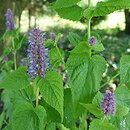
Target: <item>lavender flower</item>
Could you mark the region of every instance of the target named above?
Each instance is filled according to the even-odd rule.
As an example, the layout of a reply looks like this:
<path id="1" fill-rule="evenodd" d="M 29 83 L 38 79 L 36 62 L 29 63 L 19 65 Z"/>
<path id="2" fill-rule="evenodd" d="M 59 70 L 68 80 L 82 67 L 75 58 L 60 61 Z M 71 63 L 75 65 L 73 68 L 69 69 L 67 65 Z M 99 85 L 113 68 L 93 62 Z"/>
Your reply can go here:
<path id="1" fill-rule="evenodd" d="M 56 34 L 54 33 L 50 33 L 50 38 L 53 42 L 55 40 L 56 36 Z"/>
<path id="2" fill-rule="evenodd" d="M 107 89 L 102 103 L 101 104 L 103 113 L 107 115 L 114 115 L 116 112 L 116 104 L 115 97 L 112 91 L 108 90 Z"/>
<path id="3" fill-rule="evenodd" d="M 47 53 L 48 55 L 48 49 L 45 49 L 44 45 L 43 44 L 43 43 L 45 39 L 46 38 L 41 37 L 43 36 L 41 30 L 38 28 L 34 28 L 36 29 L 33 29 L 29 35 L 29 43 L 28 56 L 30 64 L 29 68 L 28 69 L 28 73 L 29 73 L 31 78 L 35 78 L 38 75 L 43 78 L 45 78 L 46 73 L 48 68 L 49 68 L 48 58 Z"/>
<path id="4" fill-rule="evenodd" d="M 8 9 L 5 15 L 6 19 L 6 29 L 10 31 L 15 29 L 15 22 L 13 12 L 12 13 L 11 9 Z"/>
<path id="5" fill-rule="evenodd" d="M 96 38 L 97 37 L 93 36 L 91 37 L 90 37 L 89 41 L 89 45 L 92 46 L 94 46 L 96 43 Z"/>
<path id="6" fill-rule="evenodd" d="M 21 62 L 22 66 L 26 66 L 27 64 L 26 60 L 25 59 L 21 59 Z"/>

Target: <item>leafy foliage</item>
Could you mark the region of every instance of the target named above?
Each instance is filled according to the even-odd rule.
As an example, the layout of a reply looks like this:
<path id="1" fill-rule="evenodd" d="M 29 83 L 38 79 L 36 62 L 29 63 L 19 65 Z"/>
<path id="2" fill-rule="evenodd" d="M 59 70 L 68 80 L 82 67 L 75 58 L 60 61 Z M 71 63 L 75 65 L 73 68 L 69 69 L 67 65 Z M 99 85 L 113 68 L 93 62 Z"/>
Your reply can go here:
<path id="1" fill-rule="evenodd" d="M 19 106 L 18 105 L 14 112 L 12 118 L 12 129 L 15 130 L 19 129 L 20 130 L 39 130 L 44 129 L 44 128 L 46 124 L 46 113 L 43 107 L 41 106 L 37 106 L 39 107 L 35 109 L 31 104 L 25 103 L 27 104 L 23 104 Z"/>
<path id="2" fill-rule="evenodd" d="M 82 105 L 91 113 L 97 117 L 98 118 L 100 118 L 104 116 L 102 112 L 101 108 L 99 108 L 93 104 L 80 104 Z"/>
<path id="3" fill-rule="evenodd" d="M 105 129 L 110 130 L 116 130 L 116 128 L 114 127 L 115 126 L 109 123 L 102 122 L 101 120 L 96 119 L 92 121 L 90 125 L 90 130 L 96 130 L 94 129 L 99 130 L 107 130 Z"/>
<path id="4" fill-rule="evenodd" d="M 74 124 L 75 123 L 74 120 L 74 108 L 72 100 L 72 96 L 70 88 L 68 88 L 64 90 L 64 122 L 63 120 L 64 125 L 68 128 L 71 128 Z"/>
<path id="5" fill-rule="evenodd" d="M 84 12 L 84 17 L 89 18 L 100 16 L 103 16 L 111 13 L 117 10 L 124 9 L 129 9 L 130 7 L 130 1 L 128 0 L 122 0 L 124 1 L 120 0 L 109 0 L 102 2 L 98 2 L 96 6 L 97 7 L 91 7 L 87 8 Z"/>
<path id="6" fill-rule="evenodd" d="M 60 114 L 62 120 L 63 118 L 63 85 L 61 76 L 57 73 L 52 71 L 49 71 L 46 76 L 46 79 L 45 80 L 41 79 L 38 83 L 38 85 L 40 89 L 41 94 L 42 94 L 44 99 L 46 102 L 47 103 L 52 107 L 58 111 Z"/>
<path id="7" fill-rule="evenodd" d="M 60 64 L 62 60 L 64 58 L 64 53 L 62 49 L 59 50 L 60 51 L 60 54 L 59 53 L 56 48 L 51 49 L 51 51 L 49 52 L 50 63 L 51 67 L 53 67 L 53 68 L 57 68 Z M 60 55 L 61 54 L 61 55 Z"/>
<path id="8" fill-rule="evenodd" d="M 81 19 L 83 11 L 82 8 L 76 5 L 75 5 L 71 7 L 68 7 L 60 9 L 60 8 L 55 10 L 57 11 L 57 12 L 60 16 L 61 17 L 65 19 L 74 20 L 72 21 L 77 21 Z"/>
<path id="9" fill-rule="evenodd" d="M 0 82 L 0 88 L 8 89 L 17 90 L 18 90 L 28 87 L 30 83 L 29 84 L 28 76 L 26 72 L 26 68 L 22 67 L 20 68 L 19 69 L 15 71 L 10 73 L 2 82 L 1 84 Z"/>
<path id="10" fill-rule="evenodd" d="M 17 67 L 16 59 L 17 49 L 18 51 L 21 47 L 25 37 L 20 35 L 19 29 L 7 31 L 5 33 L 1 39 L 6 41 L 9 37 L 13 38 L 9 47 L 5 49 L 0 59 L 3 65 L 1 70 L 2 74 L 6 73 L 0 80 L 0 88 L 3 89 L 1 98 L 4 103 L 4 110 L 0 117 L 0 129 L 5 130 L 52 130 L 50 129 L 69 130 L 87 129 L 92 130 L 122 130 L 124 129 L 129 130 L 130 128 L 129 122 L 130 116 L 130 87 L 129 89 L 130 83 L 130 55 L 122 55 L 120 62 L 120 84 L 112 94 L 115 94 L 116 100 L 116 111 L 115 115 L 104 115 L 101 108 L 101 103 L 103 99 L 103 93 L 105 88 L 101 88 L 100 85 L 102 78 L 107 66 L 105 65 L 107 64 L 104 58 L 100 54 L 104 49 L 100 35 L 95 32 L 91 32 L 91 18 L 99 16 L 103 16 L 113 12 L 117 10 L 130 8 L 130 0 L 109 0 L 102 2 L 98 2 L 96 6 L 94 7 L 91 6 L 91 1 L 88 1 L 88 6 L 83 9 L 79 2 L 82 0 L 56 0 L 52 8 L 56 10 L 60 17 L 71 20 L 75 21 L 79 21 L 83 17 L 87 18 L 88 22 L 88 32 L 84 36 L 80 36 L 77 34 L 70 31 L 68 35 L 68 39 L 74 48 L 70 53 L 69 58 L 65 57 L 63 49 L 59 49 L 57 44 L 61 35 L 60 33 L 52 38 L 46 41 L 45 44 L 46 48 L 49 48 L 50 71 L 48 67 L 46 70 L 48 71 L 45 77 L 40 77 L 37 75 L 34 79 L 30 79 L 26 71 L 28 69 L 25 67 Z M 35 48 L 35 52 L 30 54 L 30 57 L 40 58 L 33 53 L 40 54 L 38 49 L 39 42 L 38 38 L 35 39 L 31 44 L 37 43 L 37 46 Z M 4 57 L 10 54 L 11 52 L 14 57 L 13 61 L 9 60 L 10 64 L 2 60 Z M 34 68 L 40 67 L 42 64 L 44 70 L 45 64 L 39 63 L 40 61 L 36 63 L 35 67 L 31 67 L 30 71 L 34 73 Z M 91 38 L 95 38 L 93 44 L 88 43 Z M 4 122 L 8 124 L 4 129 L 3 126 Z M 4 64 L 6 67 L 8 72 L 2 71 L 5 69 Z M 41 58 L 43 61 L 47 58 L 43 56 Z M 35 62 L 35 60 L 30 62 L 31 64 Z M 59 72 L 59 64 L 61 68 Z M 65 61 L 67 62 L 65 67 Z M 10 66 L 14 64 L 14 67 Z M 108 80 L 105 84 L 108 84 Z M 114 79 L 115 77 L 111 78 Z"/>
<path id="11" fill-rule="evenodd" d="M 82 1 L 80 0 L 68 0 L 70 1 L 62 0 L 57 0 L 53 6 L 53 8 L 57 9 L 58 8 L 70 7 L 77 4 L 79 1 Z"/>
<path id="12" fill-rule="evenodd" d="M 68 74 L 70 78 L 69 80 L 69 84 L 70 88 L 71 88 L 73 101 L 75 105 L 75 110 L 78 111 L 79 109 L 79 104 L 77 103 L 82 102 L 87 103 L 91 101 L 93 97 L 96 93 L 98 91 L 99 87 L 103 72 L 104 72 L 106 67 L 106 63 L 105 60 L 101 57 L 96 55 L 94 56 L 90 59 L 89 54 L 90 49 L 87 44 L 88 43 L 82 43 L 78 44 L 71 52 L 71 53 L 67 62 L 67 66 Z"/>
<path id="13" fill-rule="evenodd" d="M 121 84 L 124 83 L 129 83 L 130 81 L 130 56 L 126 55 L 122 56 L 122 57 L 120 61 L 120 76 Z"/>

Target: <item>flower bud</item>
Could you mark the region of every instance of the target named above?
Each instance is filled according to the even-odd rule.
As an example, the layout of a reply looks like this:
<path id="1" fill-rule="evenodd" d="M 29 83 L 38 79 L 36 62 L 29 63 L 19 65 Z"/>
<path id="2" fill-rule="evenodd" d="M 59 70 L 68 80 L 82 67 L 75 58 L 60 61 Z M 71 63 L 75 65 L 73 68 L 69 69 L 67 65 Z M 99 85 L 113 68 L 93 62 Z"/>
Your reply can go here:
<path id="1" fill-rule="evenodd" d="M 90 37 L 89 41 L 89 45 L 92 46 L 94 46 L 96 43 L 96 38 L 97 37 L 93 36 L 91 37 Z"/>

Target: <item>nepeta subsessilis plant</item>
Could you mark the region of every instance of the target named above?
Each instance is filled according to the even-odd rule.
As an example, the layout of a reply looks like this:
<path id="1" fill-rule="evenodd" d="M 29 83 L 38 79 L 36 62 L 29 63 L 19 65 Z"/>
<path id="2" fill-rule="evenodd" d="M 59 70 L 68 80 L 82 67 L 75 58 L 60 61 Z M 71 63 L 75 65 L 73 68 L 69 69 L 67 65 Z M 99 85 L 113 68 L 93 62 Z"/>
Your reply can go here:
<path id="1" fill-rule="evenodd" d="M 15 24 L 14 15 L 11 9 L 8 9 L 5 15 L 6 19 L 6 30 L 11 31 L 15 29 Z"/>
<path id="2" fill-rule="evenodd" d="M 114 93 L 110 90 L 106 90 L 106 92 L 103 100 L 101 104 L 102 110 L 105 115 L 115 115 L 116 111 L 116 103 Z"/>
<path id="3" fill-rule="evenodd" d="M 44 44 L 43 45 L 45 38 L 43 38 L 43 34 L 41 30 L 38 28 L 36 28 L 32 30 L 30 34 L 29 32 L 29 47 L 28 52 L 29 64 L 28 73 L 30 74 L 31 78 L 35 78 L 37 76 L 41 76 L 39 77 L 45 78 L 46 73 L 48 68 L 49 68 L 48 57 L 48 49 L 45 49 Z"/>

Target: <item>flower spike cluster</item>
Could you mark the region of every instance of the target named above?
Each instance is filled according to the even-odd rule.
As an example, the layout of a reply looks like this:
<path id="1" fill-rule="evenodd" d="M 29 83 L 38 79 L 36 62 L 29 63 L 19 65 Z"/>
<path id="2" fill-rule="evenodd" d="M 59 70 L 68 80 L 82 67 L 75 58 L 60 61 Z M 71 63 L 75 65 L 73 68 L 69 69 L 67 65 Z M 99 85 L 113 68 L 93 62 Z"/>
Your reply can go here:
<path id="1" fill-rule="evenodd" d="M 94 46 L 96 43 L 96 37 L 95 36 L 91 36 L 89 40 L 89 44 L 90 46 Z"/>
<path id="2" fill-rule="evenodd" d="M 101 104 L 103 113 L 106 115 L 114 115 L 116 112 L 116 103 L 114 93 L 110 90 L 106 90 L 106 92 L 103 100 Z"/>
<path id="3" fill-rule="evenodd" d="M 29 47 L 28 52 L 29 64 L 30 64 L 28 69 L 28 73 L 29 73 L 31 78 L 35 78 L 37 76 L 41 76 L 39 77 L 45 78 L 47 70 L 49 67 L 48 58 L 47 54 L 48 56 L 48 49 L 45 49 L 44 44 L 43 46 L 43 42 L 46 40 L 43 38 L 43 34 L 39 28 L 36 28 L 32 30 L 30 34 L 29 32 Z"/>
<path id="4" fill-rule="evenodd" d="M 10 31 L 14 30 L 15 28 L 15 24 L 14 15 L 12 11 L 10 10 L 12 9 L 8 9 L 5 15 L 6 19 L 6 29 Z"/>

